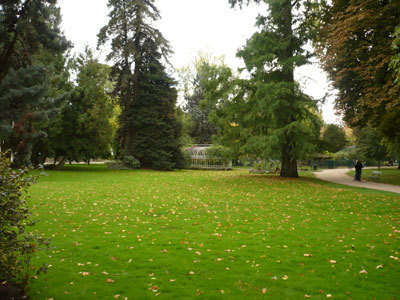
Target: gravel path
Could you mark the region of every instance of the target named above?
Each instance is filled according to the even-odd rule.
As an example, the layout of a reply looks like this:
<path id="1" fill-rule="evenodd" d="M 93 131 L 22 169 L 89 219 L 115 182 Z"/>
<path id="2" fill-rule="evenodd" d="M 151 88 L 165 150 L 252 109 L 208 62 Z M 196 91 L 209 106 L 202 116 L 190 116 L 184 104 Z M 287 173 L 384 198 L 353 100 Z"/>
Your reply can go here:
<path id="1" fill-rule="evenodd" d="M 365 181 L 360 182 L 352 180 L 355 179 L 347 174 L 351 169 L 328 169 L 321 172 L 315 172 L 314 174 L 317 178 L 322 180 L 336 183 L 345 185 L 358 187 L 363 188 L 373 189 L 392 192 L 400 194 L 400 186 L 396 186 L 392 185 Z"/>

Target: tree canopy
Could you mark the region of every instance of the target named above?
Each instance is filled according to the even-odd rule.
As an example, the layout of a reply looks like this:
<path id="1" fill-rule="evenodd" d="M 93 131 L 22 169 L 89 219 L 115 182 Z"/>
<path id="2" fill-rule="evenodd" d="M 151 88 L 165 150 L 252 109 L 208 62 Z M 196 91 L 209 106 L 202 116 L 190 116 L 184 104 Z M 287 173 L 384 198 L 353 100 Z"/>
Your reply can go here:
<path id="1" fill-rule="evenodd" d="M 208 85 L 206 98 L 211 105 L 217 108 L 212 118 L 219 120 L 219 130 L 222 135 L 221 142 L 226 143 L 230 140 L 233 147 L 245 154 L 260 158 L 279 158 L 282 163 L 281 177 L 297 177 L 297 159 L 314 148 L 319 135 L 320 121 L 317 114 L 316 102 L 302 92 L 299 85 L 294 80 L 294 68 L 307 64 L 311 54 L 303 48 L 309 39 L 308 33 L 303 29 L 303 18 L 296 16 L 301 7 L 299 1 L 284 1 L 271 0 L 265 1 L 268 6 L 267 16 L 258 16 L 257 23 L 259 29 L 247 42 L 246 46 L 237 53 L 244 60 L 250 79 L 235 79 L 228 67 L 213 68 L 209 76 L 212 79 Z M 244 1 L 229 1 L 233 6 L 242 5 Z"/>
<path id="2" fill-rule="evenodd" d="M 131 155 L 138 159 L 143 167 L 167 170 L 183 166 L 183 156 L 180 150 L 180 140 L 181 126 L 177 120 L 175 108 L 177 93 L 175 87 L 175 83 L 167 73 L 162 61 L 166 59 L 171 52 L 168 42 L 157 28 L 152 27 L 152 23 L 160 18 L 160 14 L 153 0 L 109 0 L 108 5 L 111 9 L 109 23 L 99 32 L 99 47 L 111 40 L 111 51 L 107 58 L 113 61 L 112 74 L 116 83 L 113 94 L 118 97 L 121 109 L 121 113 L 119 123 L 120 127 L 118 132 L 119 156 Z"/>
<path id="3" fill-rule="evenodd" d="M 391 139 L 399 138 L 398 131 L 387 125 L 399 119 L 400 113 L 400 85 L 395 83 L 396 77 L 395 58 L 396 52 L 392 45 L 396 27 L 399 23 L 400 15 L 400 2 L 389 0 L 382 1 L 370 0 L 355 0 L 347 1 L 338 0 L 334 1 L 320 1 L 318 8 L 322 15 L 317 23 L 319 29 L 315 44 L 324 67 L 338 92 L 336 106 L 344 116 L 344 120 L 351 126 L 365 126 L 369 124 L 380 128 L 380 133 Z M 393 60 L 393 68 L 388 68 Z"/>

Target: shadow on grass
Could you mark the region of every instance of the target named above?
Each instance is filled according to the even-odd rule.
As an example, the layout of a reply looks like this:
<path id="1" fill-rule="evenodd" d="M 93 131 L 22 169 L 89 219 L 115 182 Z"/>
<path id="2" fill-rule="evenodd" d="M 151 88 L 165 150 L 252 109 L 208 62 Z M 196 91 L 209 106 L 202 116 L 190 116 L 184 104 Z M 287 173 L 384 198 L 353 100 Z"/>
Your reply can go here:
<path id="1" fill-rule="evenodd" d="M 100 173 L 106 172 L 113 171 L 106 166 L 107 165 L 101 164 L 94 164 L 90 165 L 84 164 L 73 164 L 71 165 L 66 165 L 61 169 L 60 170 L 56 169 L 52 166 L 46 167 L 45 169 L 46 171 L 63 172 L 95 172 L 97 173 L 102 172 Z"/>

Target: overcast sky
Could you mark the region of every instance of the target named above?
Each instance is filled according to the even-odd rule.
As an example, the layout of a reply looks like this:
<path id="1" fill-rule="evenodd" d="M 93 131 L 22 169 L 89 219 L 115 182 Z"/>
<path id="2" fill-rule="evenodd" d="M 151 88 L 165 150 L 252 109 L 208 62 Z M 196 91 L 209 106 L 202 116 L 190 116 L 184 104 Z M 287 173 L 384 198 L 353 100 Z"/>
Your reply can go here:
<path id="1" fill-rule="evenodd" d="M 208 53 L 215 57 L 224 56 L 226 63 L 234 69 L 243 66 L 242 61 L 236 57 L 237 50 L 243 46 L 255 30 L 254 24 L 256 17 L 261 10 L 258 6 L 254 5 L 243 9 L 231 9 L 227 0 L 156 0 L 156 5 L 160 10 L 162 18 L 156 25 L 170 43 L 174 51 L 173 55 L 170 60 L 175 69 L 192 64 L 199 51 Z M 97 35 L 101 27 L 105 26 L 108 21 L 107 0 L 59 0 L 63 19 L 62 28 L 67 38 L 74 43 L 74 51 L 82 52 L 86 44 L 96 49 L 97 41 Z M 325 74 L 316 66 L 308 66 L 298 70 L 296 77 L 302 84 L 306 93 L 316 98 L 321 98 L 329 88 Z M 323 116 L 327 123 L 339 122 L 338 117 L 334 115 L 332 104 L 328 104 L 323 107 Z M 104 58 L 108 50 L 104 49 L 102 53 L 96 53 L 100 58 Z"/>

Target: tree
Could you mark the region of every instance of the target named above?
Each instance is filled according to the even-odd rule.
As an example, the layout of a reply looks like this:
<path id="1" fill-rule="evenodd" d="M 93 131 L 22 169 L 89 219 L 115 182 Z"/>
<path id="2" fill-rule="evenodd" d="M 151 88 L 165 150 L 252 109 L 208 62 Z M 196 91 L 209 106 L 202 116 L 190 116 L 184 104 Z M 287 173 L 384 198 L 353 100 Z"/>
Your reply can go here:
<path id="1" fill-rule="evenodd" d="M 395 29 L 399 22 L 400 16 L 400 2 L 391 0 L 378 1 L 374 0 L 354 0 L 348 1 L 338 0 L 336 1 L 321 1 L 322 16 L 318 22 L 318 34 L 315 41 L 324 68 L 328 73 L 334 87 L 339 91 L 336 101 L 336 107 L 343 113 L 345 121 L 352 127 L 359 126 L 365 127 L 369 124 L 377 128 L 383 121 L 398 118 L 400 114 L 400 85 L 395 84 L 396 74 L 395 70 L 388 67 L 396 53 L 392 46 Z M 389 138 L 398 137 L 398 130 L 380 128 L 380 132 Z"/>
<path id="2" fill-rule="evenodd" d="M 189 130 L 189 134 L 193 139 L 196 144 L 212 144 L 212 136 L 217 133 L 217 128 L 209 120 L 208 116 L 210 112 L 210 108 L 200 104 L 204 99 L 204 89 L 203 85 L 205 73 L 208 65 L 211 64 L 210 60 L 204 55 L 200 54 L 194 65 L 194 69 L 187 68 L 182 71 L 183 75 L 184 86 L 183 90 L 185 103 L 184 108 L 190 118 L 191 122 Z"/>
<path id="3" fill-rule="evenodd" d="M 59 103 L 58 98 L 51 90 L 53 64 L 57 64 L 59 56 L 68 48 L 69 44 L 59 30 L 59 26 L 61 21 L 59 9 L 55 6 L 56 1 L 52 0 L 45 1 L 31 0 L 23 1 L 0 1 L 0 104 L 3 109 L 0 125 L 0 133 L 6 140 L 5 145 L 16 153 L 15 165 L 30 165 L 31 152 L 35 142 L 46 134 L 41 130 L 36 128 L 37 123 L 47 120 L 54 110 L 54 106 Z"/>
<path id="4" fill-rule="evenodd" d="M 108 94 L 112 88 L 112 84 L 109 80 L 111 69 L 109 66 L 99 63 L 90 49 L 86 48 L 85 53 L 79 55 L 74 62 L 77 73 L 77 86 L 73 88 L 70 98 L 62 110 L 60 117 L 56 125 L 49 134 L 55 157 L 61 157 L 60 169 L 67 160 L 85 161 L 89 163 L 91 159 L 102 157 L 106 158 L 110 156 L 111 144 L 113 136 L 113 130 L 111 122 L 114 111 L 114 107 L 111 99 Z"/>
<path id="5" fill-rule="evenodd" d="M 381 161 L 387 158 L 387 149 L 382 142 L 382 137 L 377 130 L 369 126 L 362 128 L 358 128 L 354 131 L 357 138 L 357 147 L 360 153 L 364 159 L 374 160 L 378 161 L 378 167 L 380 170 Z"/>
<path id="6" fill-rule="evenodd" d="M 109 0 L 108 5 L 111 9 L 109 22 L 99 33 L 99 46 L 103 45 L 111 39 L 111 51 L 108 56 L 108 60 L 113 60 L 112 75 L 116 82 L 114 93 L 118 98 L 121 109 L 121 113 L 119 121 L 120 127 L 118 132 L 119 156 L 131 155 L 137 158 L 143 167 L 158 169 L 171 169 L 183 166 L 183 156 L 180 150 L 179 136 L 181 131 L 181 126 L 177 121 L 175 109 L 177 94 L 172 78 L 168 75 L 164 66 L 161 62 L 162 58 L 166 59 L 171 52 L 169 45 L 158 29 L 151 27 L 151 23 L 159 19 L 160 15 L 154 4 L 154 0 Z"/>
<path id="7" fill-rule="evenodd" d="M 29 66 L 33 64 L 34 55 L 44 49 L 57 53 L 70 47 L 70 43 L 65 38 L 59 29 L 60 15 L 59 8 L 56 7 L 56 0 L 22 0 L 8 1 L 4 0 L 0 2 L 0 82 L 1 83 L 12 67 L 15 70 Z"/>
<path id="8" fill-rule="evenodd" d="M 336 153 L 337 152 L 345 147 L 347 142 L 346 138 L 346 134 L 344 130 L 341 126 L 334 124 L 328 124 L 325 129 L 323 133 L 322 140 L 324 142 L 325 146 L 325 150 L 326 150 L 332 153 Z"/>
<path id="9" fill-rule="evenodd" d="M 212 84 L 217 92 L 209 91 L 208 98 L 213 99 L 221 91 L 223 96 L 218 104 L 214 104 L 218 109 L 217 115 L 224 119 L 223 134 L 227 133 L 243 152 L 261 158 L 280 158 L 282 163 L 281 176 L 286 177 L 298 177 L 297 168 L 297 159 L 314 148 L 315 140 L 319 133 L 320 121 L 316 113 L 317 109 L 316 102 L 302 92 L 294 79 L 294 69 L 307 63 L 311 54 L 303 49 L 308 40 L 308 34 L 302 25 L 302 19 L 294 15 L 301 10 L 300 1 L 294 1 L 268 0 L 269 15 L 258 17 L 257 22 L 259 29 L 247 42 L 246 46 L 238 52 L 238 56 L 242 58 L 250 75 L 250 80 L 234 80 L 225 67 L 221 69 L 213 76 L 218 80 L 225 80 L 228 93 L 223 92 L 221 83 Z M 230 0 L 231 5 L 242 5 L 243 1 Z"/>

